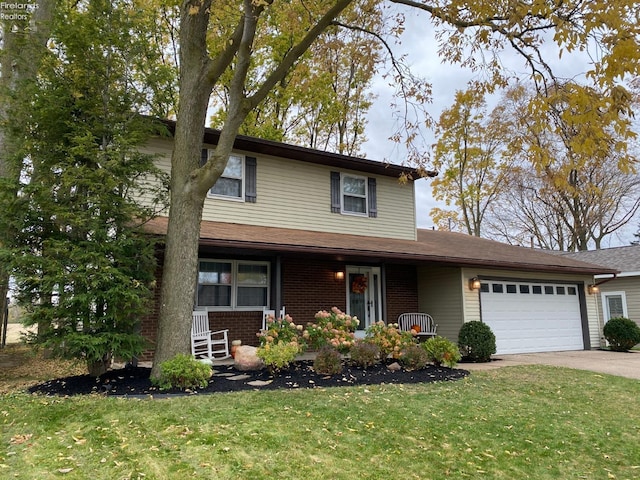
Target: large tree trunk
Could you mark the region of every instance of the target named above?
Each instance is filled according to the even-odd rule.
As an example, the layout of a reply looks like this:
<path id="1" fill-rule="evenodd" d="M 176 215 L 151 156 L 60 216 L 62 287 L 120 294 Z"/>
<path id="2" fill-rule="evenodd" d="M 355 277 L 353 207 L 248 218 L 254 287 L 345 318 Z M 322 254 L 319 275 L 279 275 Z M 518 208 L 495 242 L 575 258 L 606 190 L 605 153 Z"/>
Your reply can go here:
<path id="1" fill-rule="evenodd" d="M 156 379 L 160 373 L 160 363 L 169 359 L 179 353 L 189 353 L 191 320 L 195 294 L 200 225 L 206 192 L 200 188 L 197 174 L 204 133 L 206 114 L 213 85 L 207 77 L 208 58 L 206 54 L 205 36 L 209 18 L 207 5 L 196 14 L 191 14 L 189 4 L 185 1 L 181 18 L 180 87 L 180 102 L 176 125 L 174 148 L 172 156 L 170 209 L 164 261 L 157 343 L 151 375 Z"/>
<path id="2" fill-rule="evenodd" d="M 244 13 L 229 42 L 214 61 L 208 57 L 206 38 L 211 0 L 186 0 L 182 6 L 180 26 L 180 101 L 176 124 L 176 130 L 171 173 L 171 200 L 162 285 L 158 337 L 151 376 L 156 379 L 160 374 L 160 364 L 179 353 L 190 353 L 190 332 L 196 285 L 200 225 L 204 202 L 208 191 L 223 172 L 239 129 L 250 110 L 256 107 L 285 75 L 311 44 L 353 0 L 338 0 L 298 44 L 294 46 L 250 98 L 245 97 L 247 74 L 249 70 L 258 18 L 271 1 L 259 2 L 243 0 Z M 199 168 L 207 109 L 214 84 L 233 62 L 233 77 L 229 85 L 230 102 L 225 123 L 213 155 L 205 167 Z"/>

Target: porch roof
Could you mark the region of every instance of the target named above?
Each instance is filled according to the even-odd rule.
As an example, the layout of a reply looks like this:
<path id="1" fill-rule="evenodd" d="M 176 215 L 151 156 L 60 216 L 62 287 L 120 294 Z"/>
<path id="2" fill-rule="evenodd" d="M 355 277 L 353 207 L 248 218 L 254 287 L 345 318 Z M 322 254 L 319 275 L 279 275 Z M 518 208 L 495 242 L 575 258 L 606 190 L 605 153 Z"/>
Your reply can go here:
<path id="1" fill-rule="evenodd" d="M 509 245 L 460 233 L 418 229 L 416 241 L 303 230 L 203 221 L 201 225 L 200 246 L 249 250 L 256 252 L 291 253 L 310 255 L 325 255 L 344 260 L 378 261 L 387 260 L 410 263 L 443 264 L 454 266 L 481 267 L 516 270 L 584 274 L 590 275 L 608 273 L 617 273 L 617 270 L 588 263 L 563 256 L 550 254 L 540 250 Z M 166 235 L 168 221 L 167 217 L 159 217 L 146 224 L 145 230 L 151 234 Z"/>

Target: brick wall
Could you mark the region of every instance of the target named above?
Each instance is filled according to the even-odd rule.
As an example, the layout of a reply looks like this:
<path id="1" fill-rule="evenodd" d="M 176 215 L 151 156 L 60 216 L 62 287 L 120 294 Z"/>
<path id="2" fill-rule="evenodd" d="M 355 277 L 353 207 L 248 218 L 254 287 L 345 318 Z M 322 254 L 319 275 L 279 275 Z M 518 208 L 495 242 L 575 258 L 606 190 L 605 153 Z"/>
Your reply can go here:
<path id="1" fill-rule="evenodd" d="M 296 323 L 304 325 L 313 321 L 315 313 L 320 310 L 327 310 L 335 306 L 346 312 L 346 295 L 345 280 L 335 280 L 335 271 L 345 271 L 345 265 L 340 262 L 304 259 L 300 258 L 284 258 L 282 262 L 282 297 L 286 310 Z M 385 269 L 386 273 L 386 293 L 387 322 L 394 322 L 401 313 L 418 311 L 417 278 L 416 267 L 409 265 L 387 265 Z M 258 346 L 257 334 L 262 324 L 262 312 L 227 311 L 229 312 L 209 312 L 211 330 L 229 329 L 229 341 L 240 339 L 244 345 Z M 156 273 L 156 285 L 154 302 L 149 315 L 142 320 L 141 333 L 152 342 L 156 341 L 161 283 L 160 267 Z M 151 360 L 153 356 L 153 347 L 139 359 L 146 361 Z"/>
<path id="2" fill-rule="evenodd" d="M 387 309 L 387 323 L 395 323 L 398 317 L 401 313 L 412 312 L 418 312 L 417 274 L 417 270 L 415 266 L 407 265 L 386 265 Z"/>
<path id="3" fill-rule="evenodd" d="M 309 322 L 313 322 L 315 314 L 321 310 L 328 310 L 334 306 L 346 311 L 345 279 L 335 280 L 335 271 L 346 271 L 342 263 L 327 261 L 311 261 L 307 259 L 283 259 L 282 264 L 283 290 L 283 303 L 286 308 L 286 313 L 290 315 L 296 323 L 305 325 Z"/>

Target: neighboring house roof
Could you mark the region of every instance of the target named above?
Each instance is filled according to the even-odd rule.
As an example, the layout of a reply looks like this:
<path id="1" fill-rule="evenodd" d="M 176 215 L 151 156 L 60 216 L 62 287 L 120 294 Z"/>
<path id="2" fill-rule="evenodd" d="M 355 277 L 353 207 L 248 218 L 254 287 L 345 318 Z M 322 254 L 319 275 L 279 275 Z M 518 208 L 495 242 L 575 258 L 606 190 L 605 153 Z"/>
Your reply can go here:
<path id="1" fill-rule="evenodd" d="M 367 173 L 400 178 L 401 175 L 408 175 L 409 179 L 416 180 L 422 176 L 433 177 L 437 176 L 437 172 L 433 171 L 418 172 L 416 168 L 338 154 L 267 140 L 241 135 L 237 135 L 234 145 L 234 149 L 265 155 L 285 158 L 337 168 L 357 170 Z M 204 144 L 217 145 L 220 135 L 220 130 L 206 128 L 204 138 Z M 175 130 L 175 121 L 162 120 L 173 136 Z"/>
<path id="2" fill-rule="evenodd" d="M 640 276 L 640 245 L 631 245 L 629 246 L 615 247 L 604 249 L 574 252 L 563 252 L 562 256 L 584 261 L 620 271 L 619 277 L 628 276 Z"/>
<path id="3" fill-rule="evenodd" d="M 548 254 L 542 251 L 504 244 L 494 241 L 458 233 L 428 230 L 418 230 L 418 241 L 311 231 L 204 221 L 201 224 L 200 245 L 221 248 L 290 253 L 301 253 L 307 255 L 333 255 L 342 258 L 356 258 L 360 260 L 378 261 L 384 259 L 410 263 L 432 263 L 517 270 L 585 274 L 589 275 L 616 273 L 614 269 L 598 266 L 562 256 Z M 166 235 L 168 221 L 167 217 L 158 217 L 147 224 L 145 228 L 150 234 Z"/>

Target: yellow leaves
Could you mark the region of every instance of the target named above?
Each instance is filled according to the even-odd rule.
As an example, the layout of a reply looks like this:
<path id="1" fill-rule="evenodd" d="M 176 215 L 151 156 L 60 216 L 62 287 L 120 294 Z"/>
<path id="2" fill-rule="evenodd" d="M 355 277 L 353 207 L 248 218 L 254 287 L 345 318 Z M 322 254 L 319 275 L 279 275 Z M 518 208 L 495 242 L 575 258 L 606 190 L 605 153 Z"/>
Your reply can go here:
<path id="1" fill-rule="evenodd" d="M 33 434 L 15 434 L 10 440 L 10 444 L 13 445 L 20 445 L 29 442 L 33 436 Z"/>

